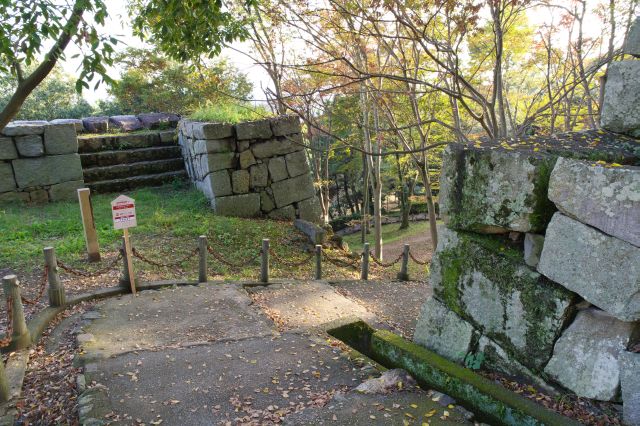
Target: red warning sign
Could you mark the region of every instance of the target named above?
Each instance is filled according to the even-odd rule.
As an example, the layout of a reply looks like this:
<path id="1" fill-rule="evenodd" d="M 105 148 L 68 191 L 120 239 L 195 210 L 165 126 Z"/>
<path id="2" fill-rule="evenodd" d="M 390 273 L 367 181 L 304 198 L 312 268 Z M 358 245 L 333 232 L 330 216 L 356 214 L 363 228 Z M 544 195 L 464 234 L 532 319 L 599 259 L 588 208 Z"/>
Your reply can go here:
<path id="1" fill-rule="evenodd" d="M 137 226 L 135 207 L 135 202 L 132 198 L 122 195 L 121 195 L 111 202 L 112 216 L 115 229 L 124 229 Z"/>

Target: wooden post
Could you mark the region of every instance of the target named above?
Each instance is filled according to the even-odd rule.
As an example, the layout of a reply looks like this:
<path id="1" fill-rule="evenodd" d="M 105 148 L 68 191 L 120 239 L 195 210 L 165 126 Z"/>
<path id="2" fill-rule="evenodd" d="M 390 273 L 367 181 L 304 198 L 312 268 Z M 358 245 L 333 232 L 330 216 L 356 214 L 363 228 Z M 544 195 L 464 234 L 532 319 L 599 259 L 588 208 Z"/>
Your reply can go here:
<path id="1" fill-rule="evenodd" d="M 129 237 L 128 228 L 123 228 L 124 233 L 123 237 L 124 241 L 126 257 L 126 262 L 129 278 L 131 291 L 135 296 L 136 292 L 135 279 L 135 275 L 133 267 L 133 257 Z"/>
<path id="2" fill-rule="evenodd" d="M 410 248 L 410 245 L 405 243 L 404 247 L 400 273 L 397 274 L 398 279 L 404 281 L 409 281 L 408 266 Z"/>
<path id="3" fill-rule="evenodd" d="M 53 247 L 45 247 L 44 250 L 45 266 L 48 270 L 47 273 L 49 286 L 48 291 L 49 303 L 51 307 L 55 307 L 64 306 L 66 303 L 66 297 L 64 288 L 60 280 L 58 272 L 56 255 Z"/>
<path id="4" fill-rule="evenodd" d="M 77 190 L 84 233 L 89 262 L 94 262 L 100 260 L 99 246 L 95 224 L 94 220 L 93 211 L 90 195 L 90 188 L 82 188 Z"/>
<path id="5" fill-rule="evenodd" d="M 207 281 L 207 249 L 208 245 L 207 242 L 207 238 L 205 235 L 201 235 L 198 240 L 199 258 L 199 282 L 203 283 Z"/>
<path id="6" fill-rule="evenodd" d="M 261 282 L 265 283 L 269 283 L 269 239 L 263 239 L 262 242 L 261 265 L 261 274 L 260 278 Z"/>
<path id="7" fill-rule="evenodd" d="M 362 263 L 361 276 L 361 280 L 368 280 L 369 266 L 370 253 L 369 244 L 367 241 L 365 244 L 364 242 L 363 253 Z"/>
<path id="8" fill-rule="evenodd" d="M 315 258 L 316 262 L 315 273 L 315 279 L 317 280 L 321 280 L 322 278 L 322 245 L 316 245 L 315 248 L 315 254 L 316 254 Z"/>
<path id="9" fill-rule="evenodd" d="M 7 402 L 10 398 L 10 390 L 8 381 L 6 375 L 4 361 L 0 359 L 0 402 Z"/>
<path id="10" fill-rule="evenodd" d="M 123 266 L 122 272 L 119 280 L 120 286 L 126 289 L 132 287 L 132 281 L 129 267 L 129 263 L 128 259 L 130 255 L 128 252 L 125 241 L 125 237 L 123 235 L 122 240 Z"/>
<path id="11" fill-rule="evenodd" d="M 6 348 L 11 351 L 24 348 L 29 346 L 31 342 L 30 334 L 27 327 L 18 282 L 16 275 L 8 275 L 3 277 L 3 288 L 6 300 L 11 299 L 12 313 L 12 317 L 7 319 L 12 322 L 13 326 L 12 343 Z"/>

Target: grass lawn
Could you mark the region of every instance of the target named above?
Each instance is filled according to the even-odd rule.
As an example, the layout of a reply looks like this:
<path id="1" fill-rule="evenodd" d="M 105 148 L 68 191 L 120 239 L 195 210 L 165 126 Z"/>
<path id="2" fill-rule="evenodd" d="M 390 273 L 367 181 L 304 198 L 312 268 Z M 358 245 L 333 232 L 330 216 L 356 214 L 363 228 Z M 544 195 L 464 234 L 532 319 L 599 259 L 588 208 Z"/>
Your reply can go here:
<path id="1" fill-rule="evenodd" d="M 399 229 L 400 223 L 387 224 L 382 226 L 382 236 L 383 242 L 387 244 L 398 241 L 423 233 L 429 233 L 429 226 L 428 221 L 419 221 L 415 222 L 411 222 L 409 228 L 401 230 Z M 343 236 L 344 241 L 346 241 L 352 249 L 358 248 L 362 246 L 361 239 L 361 232 Z M 366 236 L 369 243 L 373 246 L 374 237 L 373 230 Z"/>

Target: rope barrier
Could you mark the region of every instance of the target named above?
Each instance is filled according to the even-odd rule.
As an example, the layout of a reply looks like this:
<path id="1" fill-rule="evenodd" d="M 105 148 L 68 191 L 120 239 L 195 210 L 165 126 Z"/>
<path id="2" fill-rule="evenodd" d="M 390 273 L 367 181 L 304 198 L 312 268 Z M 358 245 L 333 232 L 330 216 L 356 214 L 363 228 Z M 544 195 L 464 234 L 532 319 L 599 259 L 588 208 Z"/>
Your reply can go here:
<path id="1" fill-rule="evenodd" d="M 251 258 L 245 260 L 239 263 L 232 262 L 227 260 L 211 246 L 207 245 L 207 250 L 215 259 L 228 266 L 232 268 L 240 269 L 249 265 L 253 263 L 261 256 L 262 250 L 259 251 L 257 255 Z"/>
<path id="2" fill-rule="evenodd" d="M 13 323 L 12 302 L 12 298 L 8 297 L 6 302 L 7 316 L 7 330 L 4 338 L 0 340 L 0 347 L 4 348 L 8 346 L 12 342 L 13 328 Z"/>
<path id="3" fill-rule="evenodd" d="M 96 277 L 104 274 L 115 268 L 119 260 L 122 260 L 123 255 L 121 250 L 120 253 L 108 264 L 104 267 L 96 271 L 90 272 L 70 267 L 59 260 L 57 260 L 57 266 L 66 272 L 72 275 L 80 276 L 85 277 Z"/>
<path id="4" fill-rule="evenodd" d="M 145 256 L 133 247 L 132 248 L 132 252 L 133 256 L 144 262 L 154 266 L 161 267 L 171 268 L 176 267 L 186 261 L 190 259 L 199 252 L 198 246 L 185 256 L 179 260 L 171 263 L 162 263 L 158 261 L 152 260 Z"/>
<path id="5" fill-rule="evenodd" d="M 311 260 L 315 257 L 315 253 L 312 253 L 308 256 L 302 260 L 297 262 L 291 261 L 280 256 L 272 249 L 270 247 L 269 252 L 272 255 L 276 261 L 290 267 L 299 267 L 305 264 Z"/>
<path id="6" fill-rule="evenodd" d="M 43 273 L 40 281 L 39 288 L 37 295 L 34 299 L 29 299 L 21 294 L 21 299 L 25 304 L 34 305 L 38 303 L 42 298 L 45 292 L 46 288 L 46 284 L 48 280 L 49 267 L 46 264 L 43 269 Z"/>

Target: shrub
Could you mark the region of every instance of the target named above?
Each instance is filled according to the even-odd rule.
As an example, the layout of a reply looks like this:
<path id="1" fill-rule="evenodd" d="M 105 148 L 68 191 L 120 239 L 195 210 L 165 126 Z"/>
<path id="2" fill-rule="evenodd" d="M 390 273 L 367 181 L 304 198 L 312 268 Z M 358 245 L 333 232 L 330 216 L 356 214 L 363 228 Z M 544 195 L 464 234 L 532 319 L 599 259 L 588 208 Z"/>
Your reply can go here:
<path id="1" fill-rule="evenodd" d="M 361 214 L 355 213 L 350 215 L 342 216 L 335 218 L 330 221 L 330 224 L 334 232 L 344 229 L 348 227 L 352 221 L 357 221 L 361 220 Z"/>
<path id="2" fill-rule="evenodd" d="M 215 104 L 210 103 L 197 109 L 188 118 L 199 121 L 214 122 L 233 124 L 245 121 L 255 120 L 272 116 L 271 112 L 262 106 L 254 107 L 248 104 L 226 103 Z"/>

